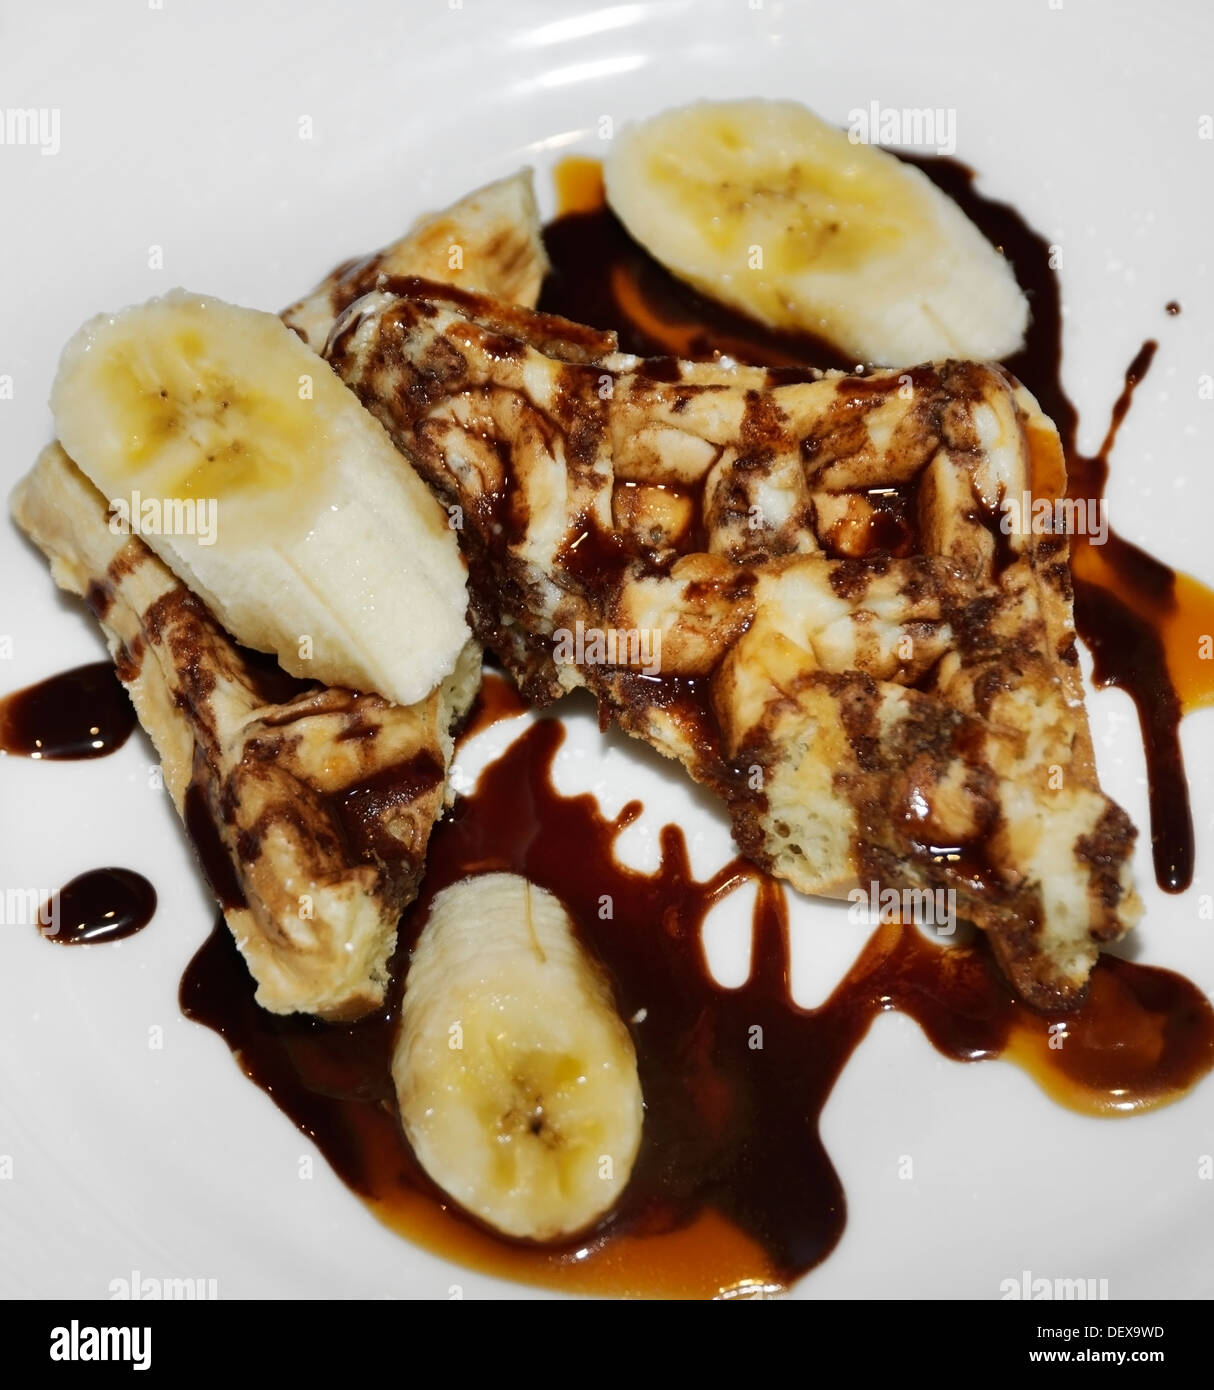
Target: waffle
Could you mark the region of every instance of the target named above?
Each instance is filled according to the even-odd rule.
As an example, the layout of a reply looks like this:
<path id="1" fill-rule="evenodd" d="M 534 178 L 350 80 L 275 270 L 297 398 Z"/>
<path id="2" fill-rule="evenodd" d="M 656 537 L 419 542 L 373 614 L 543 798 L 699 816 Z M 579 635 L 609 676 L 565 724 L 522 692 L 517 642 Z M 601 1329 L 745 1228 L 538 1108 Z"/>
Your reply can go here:
<path id="1" fill-rule="evenodd" d="M 1097 783 L 1072 623 L 1067 536 L 1003 533 L 1000 504 L 1062 464 L 1057 432 L 1027 391 L 996 366 L 954 361 L 857 377 L 621 356 L 612 335 L 421 279 L 383 278 L 345 311 L 331 332 L 325 354 L 462 523 L 474 630 L 537 705 L 582 686 L 598 699 L 602 715 L 676 760 L 727 803 L 737 844 L 757 863 L 807 893 L 841 897 L 857 887 L 955 893 L 958 915 L 982 928 L 1016 990 L 1037 1008 L 1067 1007 L 1078 999 L 1101 945 L 1128 931 L 1141 911 L 1129 871 L 1135 828 Z M 660 634 L 660 671 L 648 662 Z"/>
<path id="2" fill-rule="evenodd" d="M 526 169 L 470 193 L 445 210 L 422 216 L 403 237 L 375 253 L 341 263 L 309 294 L 283 312 L 281 317 L 313 350 L 320 352 L 337 317 L 354 301 L 374 288 L 383 275 L 418 275 L 524 305 L 535 305 L 548 266 L 530 169 Z"/>
<path id="3" fill-rule="evenodd" d="M 239 946 L 258 985 L 257 1002 L 274 1013 L 306 1012 L 337 1020 L 357 1017 L 382 1005 L 399 916 L 418 891 L 430 831 L 447 798 L 452 722 L 466 710 L 479 683 L 479 658 L 474 648 L 450 680 L 419 705 L 401 708 L 376 696 L 290 680 L 271 661 L 236 645 L 204 606 L 138 538 L 109 530 L 106 501 L 57 445 L 51 445 L 12 498 L 17 521 L 49 558 L 59 587 L 86 597 L 104 629 L 118 672 L 160 756 L 164 783 L 190 832 Z"/>
<path id="4" fill-rule="evenodd" d="M 51 445 L 15 492 L 11 503 L 18 522 L 47 555 L 59 586 L 90 599 L 142 724 L 158 750 L 165 784 L 186 825 L 257 985 L 257 1002 L 274 1013 L 307 1012 L 334 1020 L 355 1018 L 382 1005 L 399 916 L 417 893 L 431 829 L 447 803 L 452 724 L 466 712 L 480 683 L 479 652 L 469 646 L 452 676 L 418 705 L 400 708 L 376 696 L 287 679 L 271 659 L 238 646 L 203 603 L 137 538 L 110 532 L 105 500 L 57 445 Z M 530 175 L 525 171 L 469 194 L 448 209 L 422 218 L 403 237 L 375 255 L 341 265 L 282 315 L 289 326 L 318 351 L 340 312 L 386 272 L 419 271 L 534 304 L 547 266 Z"/>

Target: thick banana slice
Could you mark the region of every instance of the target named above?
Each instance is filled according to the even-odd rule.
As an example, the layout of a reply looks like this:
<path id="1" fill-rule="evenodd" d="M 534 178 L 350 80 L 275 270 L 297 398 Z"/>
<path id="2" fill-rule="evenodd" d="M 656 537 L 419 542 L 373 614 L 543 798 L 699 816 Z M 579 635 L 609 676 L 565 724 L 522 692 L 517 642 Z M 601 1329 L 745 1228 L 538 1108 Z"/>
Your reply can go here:
<path id="1" fill-rule="evenodd" d="M 467 639 L 465 569 L 444 512 L 380 427 L 325 365 L 276 316 L 179 291 L 86 324 L 64 351 L 51 398 L 57 433 L 68 453 L 111 503 L 111 526 L 137 532 L 242 644 L 273 653 L 290 673 L 381 695 L 406 706 L 423 699 L 451 672 Z"/>
<path id="2" fill-rule="evenodd" d="M 393 1072 L 403 1126 L 419 1161 L 432 1180 L 475 1217 L 511 1237 L 549 1242 L 584 1231 L 611 1208 L 627 1183 L 640 1144 L 643 1105 L 633 1042 L 614 1006 L 607 978 L 577 940 L 565 909 L 554 895 L 514 874 L 496 873 L 467 878 L 440 892 L 416 947 L 406 983 Z"/>
<path id="3" fill-rule="evenodd" d="M 919 171 L 878 148 L 857 143 L 794 101 L 742 100 L 677 108 L 619 133 L 604 172 L 609 203 L 633 236 L 671 271 L 703 292 L 774 327 L 813 332 L 863 362 L 900 365 L 947 358 L 1000 359 L 1021 347 L 1029 310 L 1009 265 L 955 205 Z"/>

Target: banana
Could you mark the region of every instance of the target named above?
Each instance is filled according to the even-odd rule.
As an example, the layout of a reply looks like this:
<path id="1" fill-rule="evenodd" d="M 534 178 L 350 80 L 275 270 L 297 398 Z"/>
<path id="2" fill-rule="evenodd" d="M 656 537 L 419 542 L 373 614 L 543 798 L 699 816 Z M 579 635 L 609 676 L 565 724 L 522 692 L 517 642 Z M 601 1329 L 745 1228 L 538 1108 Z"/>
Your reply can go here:
<path id="1" fill-rule="evenodd" d="M 775 328 L 811 332 L 865 363 L 903 365 L 946 358 L 1000 359 L 1021 347 L 1029 308 L 1010 266 L 954 203 L 920 171 L 878 148 L 858 143 L 793 101 L 743 100 L 681 107 L 620 131 L 605 167 L 606 198 L 632 235 L 667 268 L 702 292 Z"/>
<path id="2" fill-rule="evenodd" d="M 511 1237 L 547 1242 L 575 1235 L 593 1224 L 612 1207 L 627 1183 L 641 1140 L 643 1105 L 633 1042 L 615 1009 L 608 979 L 576 939 L 569 917 L 557 897 L 516 874 L 495 873 L 465 878 L 438 894 L 412 957 L 392 1067 L 402 1124 L 418 1160 L 432 1180 L 474 1217 Z"/>
<path id="3" fill-rule="evenodd" d="M 51 399 L 57 434 L 66 451 L 111 503 L 110 529 L 132 529 L 200 597 L 239 643 L 275 654 L 293 675 L 378 694 L 405 706 L 419 702 L 452 671 L 466 641 L 466 570 L 442 509 L 375 421 L 325 364 L 273 315 L 176 290 L 161 298 L 85 324 L 64 350 Z"/>

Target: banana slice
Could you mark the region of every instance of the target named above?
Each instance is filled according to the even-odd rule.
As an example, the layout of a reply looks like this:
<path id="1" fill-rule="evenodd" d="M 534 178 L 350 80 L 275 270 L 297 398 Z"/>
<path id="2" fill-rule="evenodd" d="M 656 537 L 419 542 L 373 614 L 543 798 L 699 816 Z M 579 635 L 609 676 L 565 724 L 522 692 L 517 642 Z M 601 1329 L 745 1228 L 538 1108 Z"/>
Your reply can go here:
<path id="1" fill-rule="evenodd" d="M 1009 265 L 956 206 L 918 170 L 876 147 L 857 143 L 794 101 L 745 100 L 698 104 L 669 111 L 619 133 L 604 171 L 608 201 L 633 236 L 670 270 L 699 290 L 776 328 L 813 332 L 861 361 L 895 366 L 945 358 L 1000 359 L 1022 346 L 1029 308 Z"/>
<path id="2" fill-rule="evenodd" d="M 377 423 L 324 363 L 274 316 L 174 290 L 163 298 L 87 323 L 65 349 L 51 397 L 56 429 L 64 448 L 111 503 L 111 527 L 133 530 L 201 598 L 240 643 L 274 654 L 289 673 L 414 704 L 450 674 L 466 641 L 466 572 L 444 512 Z"/>
<path id="3" fill-rule="evenodd" d="M 515 874 L 497 873 L 465 878 L 436 896 L 407 976 L 393 1072 L 403 1126 L 418 1160 L 434 1182 L 475 1217 L 511 1237 L 549 1242 L 583 1231 L 610 1210 L 627 1183 L 641 1140 L 643 1105 L 633 1042 L 613 1003 L 611 989 L 601 969 L 578 942 L 565 909 L 554 895 Z"/>

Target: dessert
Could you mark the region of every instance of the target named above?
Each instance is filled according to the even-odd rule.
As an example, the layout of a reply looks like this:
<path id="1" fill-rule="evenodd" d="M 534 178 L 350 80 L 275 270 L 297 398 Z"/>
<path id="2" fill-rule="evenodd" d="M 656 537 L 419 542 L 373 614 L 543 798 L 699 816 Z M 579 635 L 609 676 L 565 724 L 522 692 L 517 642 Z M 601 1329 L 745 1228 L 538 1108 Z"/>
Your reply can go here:
<path id="1" fill-rule="evenodd" d="M 178 292 L 120 315 L 95 319 L 69 344 L 53 393 L 57 430 L 72 442 L 75 458 L 51 445 L 12 496 L 13 517 L 48 556 L 60 586 L 90 599 L 140 719 L 162 759 L 164 781 L 187 828 L 267 1010 L 345 1020 L 381 1006 L 400 915 L 417 892 L 432 824 L 450 801 L 451 729 L 466 713 L 480 684 L 480 661 L 465 624 L 464 571 L 447 518 L 373 421 L 298 338 L 327 334 L 334 313 L 359 286 L 358 270 L 346 266 L 285 313 L 295 337 L 268 315 Z M 450 274 L 452 236 L 468 251 L 472 283 L 535 300 L 546 264 L 529 172 L 469 195 L 446 213 L 425 218 L 378 257 L 385 265 Z M 139 527 L 139 491 L 158 501 L 215 507 L 213 533 Z M 394 692 L 402 702 L 324 681 Z M 275 653 L 279 664 L 259 658 L 252 647 Z"/>
<path id="2" fill-rule="evenodd" d="M 1029 487 L 1037 454 L 1062 467 L 1057 435 L 1030 395 L 994 366 L 949 362 L 895 371 L 787 382 L 780 373 L 719 363 L 648 362 L 614 354 L 609 336 L 417 279 L 389 281 L 345 311 L 325 352 L 447 505 L 461 508 L 474 630 L 536 702 L 584 685 L 598 697 L 603 714 L 684 766 L 727 801 L 737 842 L 753 860 L 805 892 L 842 896 L 859 884 L 955 892 L 959 914 L 984 928 L 1016 988 L 1042 1008 L 1078 998 L 1101 945 L 1124 934 L 1140 912 L 1130 873 L 1134 827 L 1097 784 L 1076 664 L 1065 534 L 1004 533 L 1001 504 Z M 638 660 L 557 660 L 562 633 L 650 633 L 661 652 L 661 676 L 645 675 Z"/>
<path id="3" fill-rule="evenodd" d="M 548 265 L 528 173 L 480 189 L 373 256 L 344 264 L 281 316 L 298 342 L 266 316 L 179 294 L 92 326 L 67 355 L 56 391 L 56 428 L 101 491 L 54 445 L 16 496 L 17 518 L 50 556 L 59 583 L 89 595 L 258 989 L 255 1009 L 229 937 L 219 928 L 182 980 L 182 1009 L 222 1032 L 242 1064 L 381 1214 L 422 1206 L 516 1260 L 516 1272 L 572 1275 L 624 1233 L 614 1278 L 653 1248 L 717 1239 L 700 1280 L 708 1290 L 785 1284 L 826 1254 L 843 1226 L 843 1196 L 816 1125 L 844 1059 L 882 1008 L 904 1008 L 948 1056 L 1042 1055 L 1092 1110 L 1166 1102 L 1208 1066 L 1210 1026 L 1188 986 L 1115 961 L 1086 986 L 1100 947 L 1134 925 L 1133 827 L 1097 782 L 1075 653 L 1066 535 L 1004 527 L 1005 502 L 1065 485 L 1059 437 L 1031 394 L 987 357 L 1021 345 L 1027 305 L 1005 262 L 948 201 L 880 151 L 857 156 L 865 186 L 831 187 L 832 142 L 781 103 L 679 112 L 652 129 L 685 136 L 682 193 L 701 211 L 728 186 L 709 256 L 670 206 L 671 174 L 640 136 L 622 136 L 607 177 L 622 215 L 679 276 L 777 326 L 808 328 L 893 371 L 781 369 L 620 353 L 614 333 L 534 309 Z M 532 706 L 585 688 L 610 720 L 674 760 L 726 802 L 743 859 L 697 883 L 678 829 L 665 827 L 656 874 L 625 870 L 612 848 L 638 804 L 608 821 L 588 799 L 559 797 L 548 778 L 560 731 L 540 722 L 443 823 L 452 735 L 479 682 L 479 641 L 495 652 Z M 820 1010 L 792 1003 L 784 897 L 761 869 L 811 893 L 837 897 L 870 887 L 955 896 L 958 915 L 981 926 L 1015 993 L 974 944 L 943 952 L 885 923 Z M 222 563 L 173 537 L 117 538 L 106 520 L 128 485 L 199 496 L 217 475 L 236 544 Z M 730 992 L 711 979 L 698 936 L 708 908 L 743 882 L 757 882 L 751 979 Z M 772 164 L 729 155 L 781 127 L 807 160 L 766 188 Z M 335 442 L 299 432 L 294 368 L 325 383 L 316 415 L 344 421 Z M 780 244 L 780 221 L 809 192 L 810 267 Z M 336 618 L 321 659 L 293 648 L 333 585 Z M 162 422 L 162 388 L 176 407 L 153 447 L 131 446 L 132 379 L 138 417 Z M 1065 1060 L 1045 1053 L 1047 1020 L 1033 1009 L 1079 1020 Z M 313 564 L 294 563 L 286 503 L 306 534 L 323 522 Z M 346 584 L 358 520 L 372 541 L 365 588 Z M 1134 1055 L 1109 1052 L 1109 1017 L 1131 1018 Z M 375 588 L 408 623 L 409 638 L 369 602 Z M 269 383 L 272 448 L 264 444 L 258 392 Z M 181 334 L 208 349 L 181 367 Z M 770 255 L 737 274 L 739 247 Z M 873 216 L 876 195 L 893 198 L 898 217 Z M 371 414 L 328 375 L 320 351 Z"/>
<path id="4" fill-rule="evenodd" d="M 397 706 L 379 696 L 292 680 L 264 659 L 236 644 L 203 604 L 139 538 L 110 530 L 105 500 L 57 445 L 50 445 L 15 492 L 11 506 L 19 523 L 50 559 L 56 583 L 88 600 L 103 629 L 141 723 L 158 749 L 166 788 L 189 831 L 238 945 L 258 983 L 258 1002 L 272 1012 L 310 1012 L 329 1019 L 355 1018 L 382 1004 L 400 913 L 417 892 L 432 824 L 446 803 L 451 724 L 467 709 L 479 681 L 479 666 L 466 658 L 440 687 L 416 706 Z"/>

